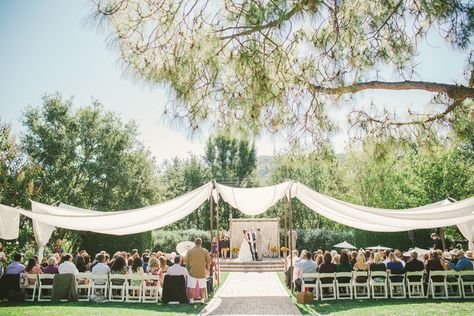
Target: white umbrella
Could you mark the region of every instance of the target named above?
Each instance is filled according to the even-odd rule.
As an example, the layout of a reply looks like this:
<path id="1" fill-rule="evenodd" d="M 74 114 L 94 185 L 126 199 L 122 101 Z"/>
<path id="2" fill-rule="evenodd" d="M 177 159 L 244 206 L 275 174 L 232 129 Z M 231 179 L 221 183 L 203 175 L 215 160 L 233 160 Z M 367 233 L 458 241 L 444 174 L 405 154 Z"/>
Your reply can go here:
<path id="1" fill-rule="evenodd" d="M 415 251 L 417 252 L 418 256 L 418 257 L 422 257 L 426 254 L 430 252 L 429 250 L 416 247 L 412 249 L 402 254 L 404 255 L 402 256 L 410 257 L 412 252 Z"/>
<path id="2" fill-rule="evenodd" d="M 367 247 L 364 249 L 375 250 L 392 250 L 393 248 L 386 247 L 378 245 L 379 246 Z"/>
<path id="3" fill-rule="evenodd" d="M 343 242 L 342 242 L 333 246 L 333 247 L 337 248 L 348 249 L 357 249 L 356 247 L 352 245 L 345 241 Z"/>
<path id="4" fill-rule="evenodd" d="M 188 250 L 189 250 L 195 246 L 195 243 L 191 241 L 185 241 L 178 243 L 176 247 L 176 252 L 181 255 L 184 256 L 185 256 Z"/>

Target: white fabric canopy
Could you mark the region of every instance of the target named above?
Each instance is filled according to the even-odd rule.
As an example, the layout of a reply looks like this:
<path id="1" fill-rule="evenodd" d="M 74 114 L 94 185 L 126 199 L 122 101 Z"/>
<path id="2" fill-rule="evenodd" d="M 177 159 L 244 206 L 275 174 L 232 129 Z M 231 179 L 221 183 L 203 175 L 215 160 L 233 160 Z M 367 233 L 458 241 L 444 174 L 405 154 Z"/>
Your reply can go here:
<path id="1" fill-rule="evenodd" d="M 63 204 L 58 207 L 51 206 L 32 201 L 32 212 L 0 205 L 0 238 L 7 239 L 18 238 L 19 214 L 32 218 L 35 237 L 41 249 L 48 241 L 55 227 L 117 235 L 133 234 L 159 228 L 183 218 L 194 211 L 212 195 L 215 201 L 220 197 L 233 207 L 248 215 L 257 215 L 266 211 L 284 197 L 295 197 L 312 210 L 332 220 L 348 226 L 371 231 L 392 232 L 457 225 L 464 237 L 468 239 L 470 249 L 474 248 L 474 197 L 453 203 L 447 200 L 416 208 L 401 210 L 380 209 L 351 204 L 319 193 L 298 182 L 288 181 L 277 185 L 257 188 L 235 188 L 216 183 L 215 190 L 210 182 L 180 197 L 159 204 L 138 209 L 112 212 L 101 212 L 83 209 Z"/>
<path id="2" fill-rule="evenodd" d="M 9 206 L 1 205 L 0 203 L 0 238 L 7 240 L 17 239 L 19 235 L 19 225 L 20 215 L 15 208 Z"/>
<path id="3" fill-rule="evenodd" d="M 223 200 L 246 215 L 257 215 L 263 213 L 284 197 L 289 191 L 293 181 L 287 181 L 283 183 L 271 186 L 252 188 L 236 188 L 216 183 L 216 188 Z"/>

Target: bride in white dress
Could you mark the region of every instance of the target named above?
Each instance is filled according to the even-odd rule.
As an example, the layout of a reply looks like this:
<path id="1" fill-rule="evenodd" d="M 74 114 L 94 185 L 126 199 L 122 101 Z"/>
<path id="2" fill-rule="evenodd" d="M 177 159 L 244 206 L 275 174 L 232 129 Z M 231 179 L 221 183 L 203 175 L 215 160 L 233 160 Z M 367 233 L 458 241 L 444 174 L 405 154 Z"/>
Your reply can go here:
<path id="1" fill-rule="evenodd" d="M 251 261 L 253 260 L 252 255 L 249 244 L 248 234 L 246 228 L 243 232 L 243 239 L 242 243 L 240 247 L 239 254 L 236 260 L 239 261 Z"/>

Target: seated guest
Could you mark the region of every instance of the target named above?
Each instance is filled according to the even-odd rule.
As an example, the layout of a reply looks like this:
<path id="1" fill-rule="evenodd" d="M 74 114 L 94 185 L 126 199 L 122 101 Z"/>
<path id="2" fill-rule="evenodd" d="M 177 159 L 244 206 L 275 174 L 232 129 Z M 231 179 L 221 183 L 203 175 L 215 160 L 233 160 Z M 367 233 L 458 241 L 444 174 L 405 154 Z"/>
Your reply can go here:
<path id="1" fill-rule="evenodd" d="M 419 260 L 418 259 L 418 253 L 415 251 L 411 251 L 410 256 L 411 260 L 407 262 L 404 268 L 404 273 L 408 272 L 412 272 L 423 271 L 424 269 L 424 263 Z M 413 276 L 410 276 L 407 278 L 411 281 L 416 281 L 419 279 L 418 278 Z"/>
<path id="2" fill-rule="evenodd" d="M 57 274 L 59 273 L 58 269 L 56 265 L 56 260 L 54 256 L 50 256 L 47 260 L 47 267 L 44 268 L 43 273 L 48 274 Z"/>
<path id="3" fill-rule="evenodd" d="M 43 269 L 47 267 L 48 266 L 47 259 L 48 258 L 43 257 L 41 261 L 40 267 Z"/>
<path id="4" fill-rule="evenodd" d="M 179 256 L 175 256 L 174 259 L 174 264 L 167 269 L 166 275 L 182 275 L 186 277 L 188 276 L 188 270 L 184 267 L 181 264 L 181 257 Z"/>
<path id="5" fill-rule="evenodd" d="M 59 274 L 68 274 L 68 273 L 72 274 L 76 274 L 78 273 L 78 269 L 77 268 L 72 261 L 72 256 L 69 254 L 67 253 L 63 255 L 62 259 L 62 263 L 58 266 L 58 270 Z"/>
<path id="6" fill-rule="evenodd" d="M 93 266 L 92 270 L 92 274 L 103 275 L 109 274 L 110 272 L 111 271 L 109 267 L 106 263 L 106 259 L 104 254 L 99 254 L 98 257 L 97 263 Z M 102 280 L 96 281 L 96 284 L 105 284 L 107 280 L 105 278 L 102 282 Z"/>
<path id="7" fill-rule="evenodd" d="M 431 255 L 431 259 L 427 260 L 425 264 L 425 270 L 426 270 L 428 274 L 428 276 L 431 271 L 442 271 L 446 269 L 445 265 L 443 263 L 440 258 L 439 252 L 437 251 L 433 251 Z M 439 282 L 443 281 L 444 278 L 441 276 L 436 276 L 432 278 L 434 282 Z"/>
<path id="8" fill-rule="evenodd" d="M 157 258 L 156 257 L 152 257 L 151 259 L 150 257 L 148 268 L 148 274 L 155 275 L 159 275 L 160 277 L 160 281 L 159 281 L 162 285 L 161 281 L 165 278 L 160 276 L 162 276 L 159 266 L 159 262 Z M 150 281 L 146 281 L 147 285 L 150 286 L 154 286 L 158 284 L 159 283 L 153 280 L 152 280 Z"/>
<path id="9" fill-rule="evenodd" d="M 84 265 L 86 269 L 86 271 L 90 271 L 91 258 L 89 254 L 86 251 L 82 256 L 84 260 Z"/>
<path id="10" fill-rule="evenodd" d="M 87 266 L 86 268 L 84 257 L 82 255 L 78 255 L 77 258 L 76 262 L 76 266 L 78 270 L 78 271 L 82 273 L 87 271 Z"/>
<path id="11" fill-rule="evenodd" d="M 316 270 L 318 273 L 319 267 L 324 261 L 324 255 L 322 254 L 318 254 L 315 261 Z"/>
<path id="12" fill-rule="evenodd" d="M 305 252 L 305 259 L 299 261 L 295 263 L 295 268 L 296 268 L 300 271 L 300 275 L 299 276 L 295 281 L 295 288 L 297 292 L 301 291 L 302 279 L 302 274 L 305 273 L 315 273 L 316 271 L 316 267 L 314 261 L 312 260 L 312 256 L 310 252 Z M 313 284 L 317 283 L 315 278 L 305 278 L 305 283 Z"/>
<path id="13" fill-rule="evenodd" d="M 397 248 L 394 252 L 395 256 L 398 260 L 403 266 L 404 268 L 405 264 L 405 261 L 403 261 L 403 257 L 401 251 L 398 249 Z"/>
<path id="14" fill-rule="evenodd" d="M 387 267 L 386 266 L 382 261 L 382 259 L 380 253 L 376 252 L 378 253 L 374 253 L 374 257 L 373 261 L 374 262 L 369 265 L 370 269 L 370 271 L 386 271 Z"/>
<path id="15" fill-rule="evenodd" d="M 357 261 L 358 253 L 357 251 L 352 251 L 351 254 L 351 258 L 350 262 L 352 266 L 353 268 L 354 266 L 355 265 Z"/>
<path id="16" fill-rule="evenodd" d="M 136 276 L 143 276 L 144 274 L 143 268 L 142 265 L 142 260 L 138 257 L 134 259 L 131 269 L 131 275 Z M 138 279 L 136 280 L 132 280 L 131 283 L 132 286 L 139 286 L 143 281 Z M 123 261 L 124 263 L 125 265 L 125 261 Z"/>
<path id="17" fill-rule="evenodd" d="M 22 258 L 22 255 L 18 253 L 16 253 L 13 258 L 13 262 L 11 263 L 6 267 L 5 274 L 17 274 L 24 273 L 25 271 L 25 266 L 22 264 L 20 262 Z"/>
<path id="18" fill-rule="evenodd" d="M 148 263 L 150 258 L 148 254 L 149 253 L 144 253 L 141 260 L 142 262 L 142 268 L 144 272 L 147 272 L 148 267 Z"/>
<path id="19" fill-rule="evenodd" d="M 404 268 L 402 264 L 399 259 L 395 256 L 395 253 L 390 253 L 389 257 L 389 261 L 386 266 L 387 266 L 387 272 L 391 274 L 390 276 L 390 280 L 394 282 L 399 282 L 403 280 L 403 276 L 400 275 L 404 273 Z"/>
<path id="20" fill-rule="evenodd" d="M 472 271 L 474 270 L 473 263 L 468 259 L 470 258 L 466 257 L 464 251 L 460 250 L 461 251 L 457 251 L 456 256 L 458 259 L 457 265 L 451 262 L 448 263 L 450 268 L 454 269 L 456 271 Z M 463 276 L 463 280 L 469 281 L 474 280 L 474 276 Z M 472 258 L 472 251 L 471 253 L 470 252 Z"/>
<path id="21" fill-rule="evenodd" d="M 340 256 L 341 255 L 337 254 L 333 256 L 332 261 L 333 264 L 338 265 L 340 261 Z"/>
<path id="22" fill-rule="evenodd" d="M 27 265 L 25 269 L 25 272 L 29 275 L 35 275 L 35 277 L 28 278 L 28 283 L 31 285 L 35 284 L 36 280 L 36 275 L 38 274 L 42 274 L 43 272 L 41 268 L 37 263 L 36 259 L 33 257 L 31 258 L 30 258 Z"/>
<path id="23" fill-rule="evenodd" d="M 366 271 L 366 273 L 369 269 L 365 259 L 365 254 L 362 252 L 361 252 L 357 255 L 355 264 L 353 266 L 353 270 L 356 271 Z M 366 282 L 368 277 L 366 276 L 357 276 L 355 280 L 357 281 L 355 282 L 361 283 Z"/>
<path id="24" fill-rule="evenodd" d="M 366 250 L 366 255 L 367 263 L 369 266 L 370 267 L 372 263 L 376 262 L 375 261 L 374 259 L 375 253 L 374 251 L 370 251 L 370 253 L 367 259 L 367 252 Z"/>
<path id="25" fill-rule="evenodd" d="M 122 257 L 121 255 L 116 257 L 110 269 L 111 272 L 109 273 L 116 274 L 127 274 L 127 268 L 126 263 L 124 257 Z"/>
<path id="26" fill-rule="evenodd" d="M 384 252 L 384 258 L 383 262 L 386 266 L 387 264 L 390 260 L 389 255 L 390 257 L 391 250 L 387 249 Z"/>
<path id="27" fill-rule="evenodd" d="M 323 262 L 319 267 L 318 269 L 319 273 L 335 273 L 336 271 L 336 264 L 332 263 L 332 257 L 331 253 L 326 252 L 328 253 L 325 253 L 323 258 Z M 334 280 L 330 278 L 323 278 L 319 280 L 322 283 L 330 283 Z"/>
<path id="28" fill-rule="evenodd" d="M 349 260 L 349 256 L 347 252 L 343 250 L 340 255 L 340 260 L 339 264 L 336 265 L 336 272 L 351 272 L 352 270 L 352 265 L 351 265 Z M 347 283 L 349 282 L 351 278 L 349 277 L 342 277 L 337 279 L 340 282 Z"/>

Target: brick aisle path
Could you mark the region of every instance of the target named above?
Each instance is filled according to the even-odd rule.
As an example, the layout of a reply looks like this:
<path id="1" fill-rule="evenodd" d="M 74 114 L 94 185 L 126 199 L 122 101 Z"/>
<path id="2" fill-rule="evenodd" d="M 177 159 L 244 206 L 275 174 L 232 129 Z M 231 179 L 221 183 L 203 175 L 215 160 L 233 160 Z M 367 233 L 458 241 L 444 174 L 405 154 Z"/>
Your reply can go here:
<path id="1" fill-rule="evenodd" d="M 231 272 L 224 284 L 209 303 L 202 311 L 200 315 L 302 315 L 292 301 L 286 290 L 275 272 L 266 272 L 262 273 L 254 272 L 245 273 L 241 272 Z"/>

